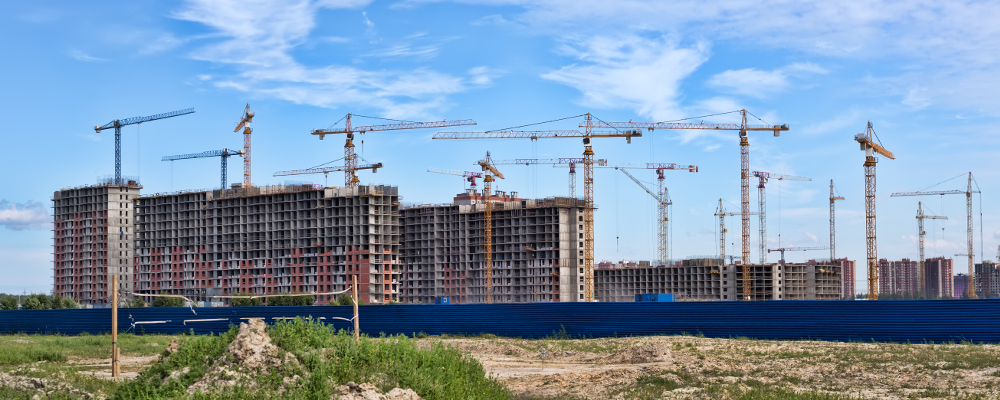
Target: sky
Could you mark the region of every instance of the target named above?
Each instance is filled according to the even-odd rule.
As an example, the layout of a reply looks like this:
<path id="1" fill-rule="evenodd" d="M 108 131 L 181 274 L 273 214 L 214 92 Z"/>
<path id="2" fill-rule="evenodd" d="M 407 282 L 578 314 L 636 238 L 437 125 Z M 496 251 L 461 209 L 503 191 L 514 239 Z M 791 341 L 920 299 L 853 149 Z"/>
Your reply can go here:
<path id="1" fill-rule="evenodd" d="M 139 177 L 145 195 L 219 186 L 219 158 L 162 162 L 163 156 L 241 147 L 242 135 L 232 132 L 247 103 L 253 111 L 253 184 L 316 183 L 342 185 L 343 174 L 272 177 L 275 171 L 313 167 L 343 158 L 343 136 L 333 135 L 320 142 L 310 131 L 333 126 L 350 112 L 355 125 L 387 123 L 379 118 L 410 121 L 475 119 L 477 126 L 369 133 L 355 139 L 361 160 L 385 164 L 377 173 L 360 172 L 361 183 L 398 185 L 405 204 L 445 203 L 468 186 L 460 177 L 428 173 L 428 167 L 474 171 L 488 150 L 495 159 L 581 157 L 580 139 L 518 140 L 431 140 L 437 131 L 485 131 L 564 119 L 523 129 L 576 129 L 587 112 L 604 121 L 673 121 L 740 122 L 734 110 L 748 109 L 752 123 L 788 124 L 791 129 L 777 137 L 763 131 L 750 134 L 750 169 L 811 177 L 811 181 L 770 181 L 767 187 L 767 247 L 820 247 L 829 245 L 829 184 L 846 200 L 837 202 L 837 255 L 858 261 L 858 289 L 865 289 L 864 154 L 853 139 L 870 120 L 882 145 L 897 155 L 895 161 L 880 156 L 877 168 L 878 257 L 917 259 L 916 203 L 923 200 L 926 213 L 949 217 L 926 222 L 928 257 L 966 253 L 964 196 L 889 197 L 895 191 L 964 189 L 971 171 L 982 194 L 973 197 L 976 260 L 998 258 L 1000 220 L 993 194 L 999 192 L 1000 123 L 1000 3 L 984 1 L 720 1 L 486 0 L 160 1 L 9 2 L 0 15 L 0 48 L 6 56 L 0 67 L 0 153 L 0 275 L 0 292 L 50 292 L 52 285 L 51 195 L 60 189 L 90 184 L 114 173 L 114 132 L 92 129 L 109 121 L 195 107 L 196 113 L 122 128 L 122 175 Z M 698 173 L 668 171 L 665 182 L 671 197 L 671 259 L 719 253 L 717 208 L 720 197 L 728 211 L 740 211 L 739 138 L 734 131 L 657 130 L 627 143 L 622 139 L 594 139 L 595 157 L 613 162 L 664 162 L 699 166 Z M 656 200 L 618 170 L 595 171 L 596 260 L 647 260 L 656 258 Z M 506 165 L 496 188 L 532 199 L 567 195 L 567 169 Z M 740 254 L 739 217 L 728 217 L 727 254 Z M 829 257 L 829 250 L 787 252 L 789 262 Z M 634 175 L 655 191 L 655 170 L 633 170 Z M 751 218 L 751 256 L 756 262 L 758 222 Z M 240 160 L 230 159 L 229 182 L 240 182 Z M 955 272 L 967 271 L 966 259 L 956 256 Z M 757 207 L 756 183 L 751 183 L 751 210 Z"/>

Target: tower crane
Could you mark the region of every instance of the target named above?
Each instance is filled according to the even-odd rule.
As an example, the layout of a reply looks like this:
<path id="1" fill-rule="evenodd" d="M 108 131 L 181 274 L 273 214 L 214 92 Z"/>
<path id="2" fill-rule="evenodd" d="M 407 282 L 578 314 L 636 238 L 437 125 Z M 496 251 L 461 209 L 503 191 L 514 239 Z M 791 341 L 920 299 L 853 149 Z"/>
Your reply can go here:
<path id="1" fill-rule="evenodd" d="M 561 166 L 565 165 L 569 167 L 569 198 L 576 198 L 576 165 L 583 164 L 584 158 L 552 158 L 548 159 L 524 159 L 502 160 L 495 160 L 493 165 L 536 165 L 541 164 L 546 165 Z M 603 159 L 595 160 L 596 165 L 602 166 L 607 164 L 607 160 Z"/>
<path id="2" fill-rule="evenodd" d="M 655 129 L 686 129 L 709 130 L 735 130 L 739 132 L 741 155 L 741 198 L 743 277 L 744 293 L 748 293 L 750 289 L 750 267 L 747 263 L 750 257 L 749 231 L 749 218 L 750 214 L 749 207 L 749 150 L 748 133 L 752 131 L 764 131 L 773 132 L 775 137 L 779 136 L 781 131 L 789 131 L 788 125 L 748 125 L 747 120 L 748 111 L 744 109 L 739 111 L 742 117 L 741 124 L 732 124 L 706 123 L 702 122 L 694 123 L 664 122 L 606 122 L 600 121 L 592 126 L 599 128 L 645 128 L 651 131 Z"/>
<path id="3" fill-rule="evenodd" d="M 104 125 L 94 127 L 96 133 L 100 133 L 102 130 L 114 128 L 115 132 L 115 177 L 114 184 L 119 185 L 124 183 L 121 176 L 121 127 L 134 124 L 139 124 L 150 121 L 174 117 L 194 113 L 194 108 L 175 111 L 143 117 L 134 117 L 120 120 L 116 119 Z"/>
<path id="4" fill-rule="evenodd" d="M 738 216 L 742 213 L 734 212 L 727 212 L 722 203 L 723 199 L 719 198 L 719 205 L 714 215 L 719 217 L 720 247 L 720 257 L 724 261 L 726 253 L 725 252 L 725 235 L 727 231 L 725 224 L 725 216 Z M 757 212 L 750 212 L 750 215 L 757 215 Z M 746 260 L 740 260 L 745 264 Z M 749 293 L 748 289 L 743 293 Z"/>
<path id="5" fill-rule="evenodd" d="M 658 193 L 655 193 L 649 189 L 640 181 L 622 167 L 621 171 L 638 185 L 645 191 L 656 199 L 658 203 L 658 211 L 659 215 L 658 222 L 658 255 L 660 263 L 666 265 L 669 259 L 668 232 L 668 226 L 669 222 L 667 209 L 672 203 L 666 188 L 662 184 L 662 179 Z M 662 171 L 660 175 L 662 178 Z"/>
<path id="6" fill-rule="evenodd" d="M 457 170 L 441 169 L 431 168 L 426 171 L 428 172 L 442 174 L 461 176 L 468 182 L 470 182 L 470 186 L 474 189 L 477 185 L 476 182 L 476 178 L 480 178 L 484 177 L 482 172 L 461 171 Z"/>
<path id="7" fill-rule="evenodd" d="M 162 157 L 161 161 L 172 161 L 184 159 L 202 158 L 211 157 L 221 157 L 221 189 L 225 190 L 227 186 L 227 179 L 228 175 L 227 168 L 227 161 L 230 156 L 243 156 L 244 152 L 240 151 L 225 149 L 219 150 L 215 150 L 199 153 L 179 155 L 169 156 Z"/>
<path id="8" fill-rule="evenodd" d="M 357 165 L 357 155 L 355 154 L 353 141 L 355 133 L 363 134 L 367 132 L 442 127 L 469 125 L 476 125 L 475 121 L 470 119 L 462 120 L 447 120 L 432 122 L 404 122 L 393 124 L 388 124 L 364 126 L 352 126 L 352 116 L 349 112 L 346 116 L 345 128 L 341 129 L 329 130 L 331 129 L 313 129 L 311 135 L 318 135 L 321 141 L 327 134 L 345 134 L 346 138 L 344 149 L 345 155 L 344 157 L 345 187 L 356 187 L 359 182 L 356 172 L 358 168 Z M 360 115 L 355 114 L 352 115 L 364 117 Z"/>
<path id="9" fill-rule="evenodd" d="M 844 197 L 835 195 L 834 190 L 834 184 L 831 178 L 830 185 L 830 239 L 831 263 L 836 263 L 836 252 L 835 248 L 836 244 L 835 223 L 835 201 L 840 200 L 844 200 Z"/>
<path id="10" fill-rule="evenodd" d="M 584 266 L 584 302 L 594 301 L 594 201 L 593 176 L 594 154 L 591 141 L 595 138 L 624 137 L 629 144 L 632 137 L 641 137 L 641 133 L 636 130 L 609 133 L 593 132 L 594 125 L 592 114 L 586 113 L 585 120 L 580 126 L 585 128 L 584 133 L 576 130 L 522 131 L 503 130 L 482 132 L 440 132 L 434 135 L 432 139 L 481 139 L 516 138 L 536 140 L 540 138 L 582 138 L 584 149 L 583 155 L 584 175 Z"/>
<path id="11" fill-rule="evenodd" d="M 969 298 L 977 298 L 974 287 L 975 278 L 974 273 L 973 229 L 972 198 L 972 194 L 981 192 L 978 190 L 973 190 L 972 186 L 973 182 L 972 172 L 968 172 L 968 185 L 965 191 L 959 190 L 931 191 L 899 192 L 892 193 L 890 197 L 905 196 L 942 195 L 953 194 L 965 194 L 966 198 L 967 212 L 967 253 L 963 254 L 968 257 L 968 270 L 970 282 L 969 287 Z"/>
<path id="12" fill-rule="evenodd" d="M 321 167 L 305 169 L 280 171 L 273 174 L 274 177 L 281 176 L 311 174 L 322 173 L 326 175 L 331 172 L 343 171 L 346 170 L 346 166 L 335 166 L 331 167 Z M 371 169 L 373 173 L 376 173 L 378 169 L 383 167 L 381 163 L 375 163 L 373 164 L 364 164 L 355 166 L 355 170 L 360 170 Z"/>
<path id="13" fill-rule="evenodd" d="M 503 174 L 496 169 L 492 162 L 489 152 L 487 152 L 485 159 L 478 161 L 485 176 L 483 179 L 484 183 L 484 194 L 483 198 L 485 202 L 484 209 L 484 244 L 485 262 L 484 266 L 485 276 L 485 300 L 487 304 L 493 304 L 493 276 L 492 253 L 492 213 L 491 186 L 494 176 L 504 180 Z"/>
<path id="14" fill-rule="evenodd" d="M 769 179 L 784 180 L 807 181 L 812 181 L 809 177 L 781 174 L 759 171 L 753 171 L 752 175 L 759 178 L 758 192 L 759 202 L 759 217 L 760 241 L 759 245 L 760 249 L 760 263 L 765 265 L 767 252 L 765 251 L 767 247 L 766 230 L 766 191 L 765 186 Z"/>
<path id="15" fill-rule="evenodd" d="M 872 123 L 868 120 L 866 132 L 857 134 L 854 139 L 860 144 L 860 149 L 866 152 L 866 158 L 864 163 L 865 181 L 866 236 L 868 283 L 868 293 L 867 300 L 878 300 L 879 290 L 878 284 L 877 253 L 876 230 L 876 214 L 875 203 L 876 183 L 875 176 L 877 160 L 874 153 L 882 155 L 890 159 L 895 159 L 894 154 L 873 141 L 875 134 Z"/>
<path id="16" fill-rule="evenodd" d="M 918 210 L 916 216 L 918 223 L 919 263 L 918 277 L 920 289 L 926 297 L 925 269 L 924 243 L 926 232 L 924 229 L 924 219 L 937 219 L 948 220 L 947 216 L 926 215 L 923 211 L 922 202 L 918 202 Z"/>
<path id="17" fill-rule="evenodd" d="M 251 136 L 252 130 L 249 126 L 255 114 L 250 109 L 248 104 L 247 104 L 243 114 L 237 123 L 234 132 L 239 132 L 242 128 L 244 137 L 244 152 L 243 156 L 244 160 L 244 174 L 243 187 L 248 188 L 252 186 L 251 181 Z"/>
<path id="18" fill-rule="evenodd" d="M 785 263 L 784 255 L 786 251 L 798 251 L 821 250 L 828 250 L 830 246 L 824 246 L 820 247 L 783 247 L 775 249 L 768 249 L 767 252 L 776 252 L 774 251 L 780 252 L 781 256 L 780 262 L 783 264 Z"/>

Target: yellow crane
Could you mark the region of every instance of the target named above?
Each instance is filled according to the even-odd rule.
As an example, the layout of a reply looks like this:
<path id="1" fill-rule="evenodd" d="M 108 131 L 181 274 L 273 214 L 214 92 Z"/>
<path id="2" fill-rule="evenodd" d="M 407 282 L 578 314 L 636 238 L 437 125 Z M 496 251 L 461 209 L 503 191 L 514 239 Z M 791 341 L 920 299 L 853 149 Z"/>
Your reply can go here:
<path id="1" fill-rule="evenodd" d="M 244 176 L 243 187 L 248 188 L 252 186 L 251 181 L 251 136 L 252 130 L 249 126 L 255 114 L 250 109 L 247 103 L 244 113 L 236 125 L 234 132 L 239 132 L 242 128 L 244 137 L 244 152 L 243 156 L 244 160 Z M 223 194 L 225 189 L 223 188 Z"/>
<path id="2" fill-rule="evenodd" d="M 748 111 L 744 109 L 739 111 L 743 121 L 739 124 L 704 123 L 664 122 L 605 122 L 601 121 L 593 126 L 599 128 L 644 128 L 651 131 L 655 129 L 684 129 L 707 130 L 734 130 L 739 132 L 741 156 L 741 200 L 742 232 L 743 288 L 746 294 L 750 289 L 750 268 L 748 263 L 750 256 L 750 248 L 749 239 L 750 235 L 749 220 L 750 213 L 749 206 L 749 150 L 748 133 L 754 131 L 762 131 L 773 132 L 775 137 L 779 136 L 781 131 L 789 131 L 788 125 L 748 125 L 747 120 Z"/>
<path id="3" fill-rule="evenodd" d="M 834 184 L 831 178 L 830 185 L 830 239 L 831 263 L 836 265 L 836 251 L 835 217 L 835 201 L 840 200 L 845 200 L 845 198 L 841 196 L 836 196 L 834 192 Z"/>
<path id="4" fill-rule="evenodd" d="M 484 245 L 485 261 L 484 265 L 485 277 L 485 301 L 488 305 L 493 303 L 493 281 L 492 248 L 492 214 L 491 185 L 495 177 L 504 179 L 503 174 L 496 169 L 492 162 L 489 151 L 487 152 L 486 157 L 478 162 L 482 169 L 484 176 L 483 180 L 484 186 L 483 199 L 485 203 L 484 208 Z"/>
<path id="5" fill-rule="evenodd" d="M 726 254 L 725 249 L 725 236 L 728 230 L 726 229 L 725 220 L 725 216 L 735 216 L 742 215 L 741 213 L 733 212 L 727 212 L 723 205 L 723 201 L 720 197 L 719 201 L 719 205 L 714 215 L 719 217 L 719 221 L 720 257 L 725 264 L 725 258 Z M 745 293 L 749 293 L 749 288 L 745 286 L 744 289 L 744 298 L 750 297 Z M 758 215 L 758 212 L 749 212 L 749 215 Z M 746 260 L 741 259 L 741 263 L 746 264 Z M 750 275 L 744 275 L 744 279 Z"/>
<path id="6" fill-rule="evenodd" d="M 894 160 L 894 154 L 873 141 L 875 134 L 872 123 L 869 121 L 867 125 L 867 131 L 856 135 L 855 140 L 860 143 L 861 150 L 866 152 L 866 158 L 864 163 L 865 179 L 866 233 L 867 266 L 868 274 L 868 300 L 878 300 L 879 289 L 878 284 L 877 255 L 875 195 L 876 191 L 875 170 L 877 161 L 875 154 L 879 154 Z"/>
<path id="7" fill-rule="evenodd" d="M 758 191 L 759 205 L 759 232 L 760 264 L 766 264 L 766 257 L 769 252 L 767 250 L 766 227 L 766 183 L 771 179 L 781 180 L 812 181 L 809 177 L 782 174 L 761 171 L 753 171 L 751 174 L 759 179 Z"/>
<path id="8" fill-rule="evenodd" d="M 320 140 L 324 139 L 325 135 L 332 134 L 345 134 L 346 138 L 344 149 L 345 154 L 344 159 L 345 187 L 356 187 L 360 181 L 356 175 L 358 158 L 355 152 L 353 141 L 355 133 L 363 134 L 367 132 L 378 131 L 413 129 L 444 127 L 466 125 L 476 125 L 475 121 L 470 119 L 464 120 L 447 120 L 432 122 L 420 122 L 396 121 L 401 123 L 364 126 L 352 126 L 352 115 L 365 117 L 360 115 L 348 113 L 345 118 L 346 120 L 344 129 L 314 129 L 310 134 L 319 136 Z"/>
<path id="9" fill-rule="evenodd" d="M 981 192 L 978 190 L 973 190 L 973 180 L 972 173 L 968 172 L 968 185 L 966 190 L 925 191 L 905 192 L 898 192 L 892 193 L 891 197 L 906 196 L 943 195 L 952 194 L 963 194 L 966 196 L 967 216 L 967 252 L 961 255 L 967 256 L 968 262 L 969 284 L 969 298 L 977 298 L 974 285 L 975 278 L 974 271 L 973 230 L 972 194 Z"/>
<path id="10" fill-rule="evenodd" d="M 919 287 L 925 297 L 926 297 L 927 293 L 925 281 L 925 267 L 924 244 L 926 232 L 924 229 L 924 219 L 937 219 L 948 220 L 947 216 L 926 215 L 923 210 L 922 203 L 918 201 L 918 210 L 916 216 L 918 223 L 919 262 L 918 278 L 919 282 Z"/>
<path id="11" fill-rule="evenodd" d="M 591 113 L 585 115 L 585 121 L 579 125 L 585 128 L 584 133 L 577 130 L 520 131 L 510 130 L 501 130 L 481 132 L 438 132 L 432 139 L 484 139 L 515 138 L 535 140 L 542 138 L 582 138 L 584 149 L 583 155 L 584 177 L 584 256 L 583 260 L 584 278 L 584 302 L 590 302 L 594 300 L 594 249 L 593 216 L 594 212 L 593 187 L 593 177 L 594 155 L 592 147 L 592 139 L 599 138 L 624 137 L 630 144 L 633 137 L 642 137 L 641 133 L 637 131 L 594 132 L 595 124 Z"/>

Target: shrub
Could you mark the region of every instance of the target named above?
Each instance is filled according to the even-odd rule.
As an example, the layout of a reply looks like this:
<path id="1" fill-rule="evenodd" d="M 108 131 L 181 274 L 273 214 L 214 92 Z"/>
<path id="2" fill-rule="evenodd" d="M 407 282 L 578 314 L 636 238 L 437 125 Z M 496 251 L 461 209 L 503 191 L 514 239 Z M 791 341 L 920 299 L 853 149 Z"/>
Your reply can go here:
<path id="1" fill-rule="evenodd" d="M 133 297 L 133 298 L 126 302 L 126 303 L 125 307 L 132 308 L 139 308 L 146 307 L 146 302 L 140 297 Z"/>
<path id="2" fill-rule="evenodd" d="M 294 295 L 283 296 L 267 297 L 267 306 L 306 306 L 314 304 L 314 298 L 310 295 L 300 294 L 302 295 Z"/>
<path id="3" fill-rule="evenodd" d="M 64 297 L 62 300 L 62 308 L 69 309 L 74 309 L 79 308 L 79 305 L 72 299 L 68 297 Z"/>
<path id="4" fill-rule="evenodd" d="M 153 307 L 184 307 L 184 300 L 178 297 L 160 297 L 158 296 L 153 298 L 151 305 Z M 161 292 L 160 294 L 166 294 Z"/>
<path id="5" fill-rule="evenodd" d="M 38 298 L 32 295 L 25 298 L 22 304 L 23 309 L 28 309 L 32 310 L 39 309 L 45 309 L 42 304 Z"/>
<path id="6" fill-rule="evenodd" d="M 348 294 L 345 293 L 338 296 L 335 300 L 334 304 L 337 305 L 352 305 L 353 303 L 352 299 L 352 295 Z"/>
<path id="7" fill-rule="evenodd" d="M 249 298 L 253 295 L 249 293 L 241 293 L 236 294 L 235 296 L 245 296 L 242 298 L 238 297 L 230 299 L 230 305 L 234 307 L 259 306 L 263 305 L 261 299 L 257 298 Z"/>

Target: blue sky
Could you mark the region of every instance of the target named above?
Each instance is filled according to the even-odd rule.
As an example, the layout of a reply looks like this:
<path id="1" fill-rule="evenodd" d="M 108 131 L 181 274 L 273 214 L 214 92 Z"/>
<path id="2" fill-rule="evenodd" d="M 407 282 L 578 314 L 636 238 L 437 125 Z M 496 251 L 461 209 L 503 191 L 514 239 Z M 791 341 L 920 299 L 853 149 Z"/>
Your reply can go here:
<path id="1" fill-rule="evenodd" d="M 865 277 L 863 155 L 852 138 L 871 120 L 884 146 L 898 156 L 878 163 L 879 257 L 916 259 L 916 197 L 889 198 L 892 191 L 919 190 L 972 170 L 984 195 L 975 197 L 976 261 L 980 261 L 980 207 L 985 258 L 996 259 L 1000 228 L 993 194 L 998 192 L 1000 82 L 998 72 L 1000 4 L 993 2 L 814 2 L 771 0 L 756 2 L 538 0 L 388 1 L 172 1 L 8 3 L 0 18 L 0 48 L 7 56 L 0 66 L 0 121 L 4 122 L 0 202 L 0 291 L 48 291 L 51 287 L 51 196 L 56 189 L 87 184 L 113 173 L 113 132 L 94 133 L 93 127 L 112 120 L 194 107 L 197 113 L 123 129 L 123 175 L 139 176 L 147 194 L 218 186 L 218 158 L 160 162 L 161 156 L 240 147 L 242 138 L 231 130 L 248 102 L 254 111 L 253 180 L 257 185 L 286 183 L 274 171 L 310 167 L 343 157 L 341 137 L 318 141 L 309 131 L 330 126 L 347 113 L 406 120 L 475 119 L 480 125 L 448 130 L 489 130 L 591 113 L 606 121 L 663 121 L 746 109 L 769 123 L 788 123 L 792 129 L 776 139 L 767 133 L 751 136 L 751 169 L 809 176 L 813 182 L 771 182 L 768 187 L 769 247 L 786 246 L 825 246 L 828 242 L 828 185 L 831 178 L 846 201 L 838 202 L 838 255 L 858 260 L 859 289 Z M 596 139 L 595 156 L 615 162 L 668 162 L 699 165 L 700 173 L 671 172 L 666 179 L 673 200 L 672 257 L 717 253 L 715 208 L 721 196 L 730 212 L 739 209 L 739 147 L 735 132 L 660 131 L 632 141 Z M 579 157 L 583 146 L 574 140 L 522 141 L 431 141 L 434 130 L 370 133 L 359 138 L 357 151 L 364 159 L 386 164 L 376 175 L 361 172 L 361 182 L 398 185 L 406 203 L 442 203 L 464 189 L 461 178 L 427 173 L 427 168 L 476 170 L 472 164 L 490 150 L 495 158 Z M 596 171 L 596 255 L 599 260 L 650 259 L 656 256 L 655 201 L 618 171 Z M 949 216 L 947 221 L 928 221 L 927 254 L 950 256 L 965 249 L 965 209 L 963 196 L 923 198 L 931 213 Z M 497 188 L 533 198 L 567 194 L 565 168 L 507 166 Z M 739 253 L 738 218 L 728 218 L 727 253 Z M 828 257 L 827 251 L 787 253 L 789 261 Z M 575 129 L 579 119 L 541 125 L 536 129 Z M 966 182 L 961 177 L 933 189 L 962 189 Z M 240 162 L 232 159 L 230 182 L 240 182 Z M 323 176 L 301 176 L 287 181 L 323 183 Z M 654 171 L 637 171 L 638 177 L 655 186 Z M 756 260 L 757 222 L 751 221 L 753 256 Z M 737 122 L 732 113 L 705 121 Z M 342 184 L 342 174 L 331 174 L 330 185 Z M 965 259 L 956 259 L 956 272 L 966 271 Z"/>

